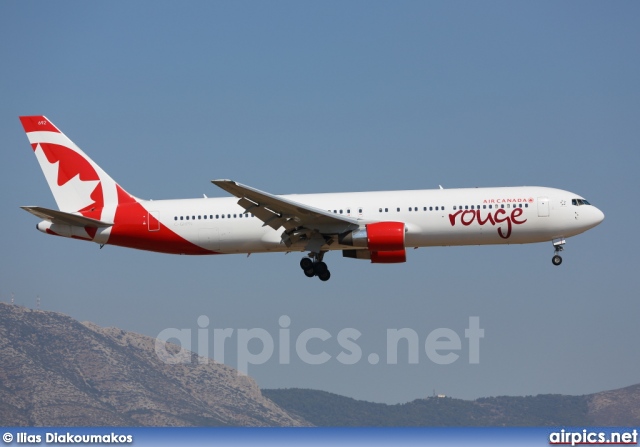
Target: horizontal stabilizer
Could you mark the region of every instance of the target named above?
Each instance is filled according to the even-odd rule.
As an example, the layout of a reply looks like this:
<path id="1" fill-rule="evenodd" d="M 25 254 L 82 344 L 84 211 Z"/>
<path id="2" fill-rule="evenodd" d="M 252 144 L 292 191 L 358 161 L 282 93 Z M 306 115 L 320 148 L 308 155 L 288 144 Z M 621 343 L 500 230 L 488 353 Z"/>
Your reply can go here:
<path id="1" fill-rule="evenodd" d="M 108 227 L 113 225 L 113 223 L 104 222 L 82 216 L 82 215 L 55 210 L 34 206 L 22 206 L 21 208 L 30 213 L 38 217 L 56 224 L 60 224 L 84 227 L 100 228 L 101 227 Z"/>

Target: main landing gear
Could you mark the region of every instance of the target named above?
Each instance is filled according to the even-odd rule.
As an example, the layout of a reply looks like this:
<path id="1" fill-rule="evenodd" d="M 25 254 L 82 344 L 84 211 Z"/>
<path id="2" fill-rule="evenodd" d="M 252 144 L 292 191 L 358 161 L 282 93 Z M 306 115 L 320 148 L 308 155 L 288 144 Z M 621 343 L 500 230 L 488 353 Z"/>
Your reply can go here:
<path id="1" fill-rule="evenodd" d="M 554 250 L 554 255 L 552 258 L 552 262 L 555 266 L 559 266 L 562 262 L 562 258 L 559 254 L 564 248 L 565 240 L 563 239 L 555 239 L 557 240 L 553 240 Z"/>
<path id="2" fill-rule="evenodd" d="M 304 272 L 307 277 L 312 277 L 316 276 L 322 281 L 328 281 L 331 275 L 326 264 L 322 260 L 324 255 L 324 251 L 319 253 L 310 253 L 308 257 L 302 258 L 300 262 L 300 266 Z"/>

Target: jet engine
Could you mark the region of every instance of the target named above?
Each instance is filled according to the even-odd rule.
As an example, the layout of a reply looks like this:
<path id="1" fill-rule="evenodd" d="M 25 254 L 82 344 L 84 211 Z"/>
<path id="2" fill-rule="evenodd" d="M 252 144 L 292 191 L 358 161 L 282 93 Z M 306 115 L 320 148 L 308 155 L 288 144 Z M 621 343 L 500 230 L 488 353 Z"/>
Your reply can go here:
<path id="1" fill-rule="evenodd" d="M 397 263 L 406 262 L 405 237 L 405 224 L 402 222 L 377 222 L 365 225 L 365 227 L 343 234 L 339 236 L 339 243 L 343 245 L 347 245 L 360 248 L 361 249 L 343 250 L 343 256 L 358 259 L 370 259 L 372 263 Z"/>

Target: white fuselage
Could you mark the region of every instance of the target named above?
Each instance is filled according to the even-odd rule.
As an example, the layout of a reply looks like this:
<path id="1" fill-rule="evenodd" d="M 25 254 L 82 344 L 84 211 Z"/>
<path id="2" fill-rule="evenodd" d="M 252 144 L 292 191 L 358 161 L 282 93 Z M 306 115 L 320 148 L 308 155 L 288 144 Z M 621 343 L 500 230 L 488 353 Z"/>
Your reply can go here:
<path id="1" fill-rule="evenodd" d="M 359 220 L 364 224 L 381 221 L 393 221 L 404 222 L 406 226 L 406 247 L 500 244 L 517 244 L 541 242 L 577 235 L 599 224 L 605 215 L 592 205 L 572 206 L 572 200 L 583 198 L 571 192 L 547 187 L 499 187 L 483 188 L 364 192 L 291 195 L 279 196 L 310 206 Z M 253 253 L 297 250 L 282 243 L 281 232 L 274 230 L 240 207 L 235 197 L 172 200 L 144 201 L 143 206 L 168 228 L 194 244 L 217 253 Z M 334 243 L 322 247 L 323 251 L 354 248 Z"/>

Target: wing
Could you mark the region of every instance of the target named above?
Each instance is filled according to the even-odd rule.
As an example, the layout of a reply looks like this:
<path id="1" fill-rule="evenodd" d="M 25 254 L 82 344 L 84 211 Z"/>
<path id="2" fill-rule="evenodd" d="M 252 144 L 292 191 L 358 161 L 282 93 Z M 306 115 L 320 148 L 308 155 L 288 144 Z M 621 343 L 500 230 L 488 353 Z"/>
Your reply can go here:
<path id="1" fill-rule="evenodd" d="M 105 222 L 85 217 L 81 215 L 70 213 L 34 206 L 22 206 L 21 208 L 30 213 L 38 217 L 56 224 L 60 224 L 85 227 L 94 227 L 92 228 L 108 227 L 114 225 L 111 223 Z"/>
<path id="2" fill-rule="evenodd" d="M 305 250 L 317 251 L 326 243 L 332 243 L 331 236 L 357 229 L 360 225 L 357 219 L 331 213 L 321 209 L 278 196 L 229 180 L 215 180 L 211 182 L 239 199 L 238 204 L 264 222 L 263 226 L 267 225 L 276 230 L 283 226 L 284 230 L 282 237 L 283 242 L 289 246 L 300 242 Z"/>

